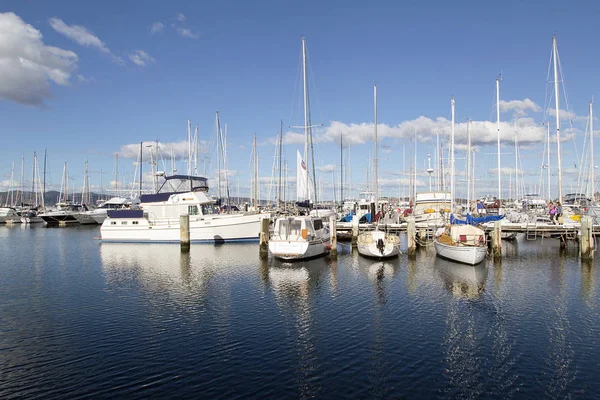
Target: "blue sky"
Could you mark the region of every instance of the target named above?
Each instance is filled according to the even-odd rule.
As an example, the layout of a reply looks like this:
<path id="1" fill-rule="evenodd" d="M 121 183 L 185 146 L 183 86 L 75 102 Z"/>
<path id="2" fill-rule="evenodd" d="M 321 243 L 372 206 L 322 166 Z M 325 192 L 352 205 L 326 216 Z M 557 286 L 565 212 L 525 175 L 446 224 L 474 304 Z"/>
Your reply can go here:
<path id="1" fill-rule="evenodd" d="M 495 117 L 495 77 L 502 71 L 501 89 L 503 133 L 502 168 L 514 168 L 512 121 L 517 117 L 517 131 L 525 143 L 520 154 L 528 192 L 538 185 L 543 150 L 544 110 L 552 35 L 556 32 L 579 155 L 583 145 L 588 105 L 598 86 L 595 19 L 600 7 L 597 3 L 523 2 L 486 3 L 482 2 L 380 2 L 367 6 L 362 2 L 168 2 L 156 1 L 132 2 L 6 1 L 1 4 L 0 58 L 11 62 L 0 65 L 0 125 L 5 143 L 0 149 L 0 172 L 5 190 L 13 160 L 19 170 L 21 153 L 25 153 L 27 181 L 30 177 L 32 152 L 48 149 L 49 181 L 59 186 L 63 162 L 67 160 L 72 181 L 80 188 L 85 158 L 89 159 L 92 185 L 100 186 L 100 169 L 105 187 L 113 179 L 114 153 L 121 153 L 120 180 L 130 187 L 135 159 L 126 159 L 140 141 L 180 142 L 186 140 L 188 119 L 199 126 L 201 140 L 214 142 L 215 110 L 219 110 L 222 124 L 228 125 L 228 164 L 232 171 L 232 193 L 249 194 L 252 136 L 255 131 L 259 141 L 261 197 L 267 197 L 272 168 L 275 137 L 283 118 L 286 134 L 284 154 L 289 164 L 289 177 L 295 177 L 295 152 L 303 147 L 289 126 L 301 124 L 298 66 L 302 35 L 307 39 L 310 68 L 312 121 L 323 125 L 314 136 L 323 198 L 332 198 L 333 165 L 339 164 L 339 134 L 350 144 L 353 190 L 364 189 L 373 128 L 372 84 L 378 85 L 378 116 L 380 140 L 380 177 L 382 195 L 398 195 L 408 183 L 408 137 L 417 135 L 418 191 L 429 189 L 424 169 L 427 153 L 435 153 L 435 136 L 438 129 L 444 143 L 448 140 L 451 95 L 456 97 L 457 144 L 463 143 L 466 118 L 474 120 L 478 195 L 496 194 Z M 572 140 L 563 142 L 565 168 L 579 166 Z M 552 196 L 556 196 L 556 142 L 551 145 Z M 575 171 L 565 177 L 564 193 L 569 192 L 577 178 Z M 30 73 L 27 57 L 35 57 L 42 48 L 46 53 L 35 60 L 37 71 Z M 456 154 L 458 171 L 464 171 L 464 149 Z M 37 39 L 20 32 L 28 25 L 42 37 Z M 215 157 L 212 153 L 207 176 L 214 177 Z M 46 52 L 49 45 L 63 50 L 60 57 Z M 568 122 L 563 120 L 563 137 L 569 133 Z M 502 177 L 507 197 L 509 174 Z M 460 177 L 458 193 L 464 192 Z M 288 192 L 296 193 L 292 181 Z M 556 130 L 551 116 L 552 137 Z M 560 107 L 566 110 L 563 96 Z"/>

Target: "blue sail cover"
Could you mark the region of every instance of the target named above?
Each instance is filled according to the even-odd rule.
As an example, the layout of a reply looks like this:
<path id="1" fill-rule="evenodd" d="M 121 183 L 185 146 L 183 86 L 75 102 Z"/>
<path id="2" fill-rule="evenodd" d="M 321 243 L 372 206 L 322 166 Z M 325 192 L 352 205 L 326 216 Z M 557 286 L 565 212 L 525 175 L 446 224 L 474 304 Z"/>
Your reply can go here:
<path id="1" fill-rule="evenodd" d="M 350 211 L 346 216 L 342 217 L 340 221 L 338 222 L 351 222 L 353 217 L 356 214 L 352 211 Z"/>
<path id="2" fill-rule="evenodd" d="M 451 214 L 450 219 L 450 224 L 465 225 L 476 225 L 484 223 L 498 221 L 505 217 L 502 215 L 491 215 L 480 217 L 474 217 L 470 214 L 467 213 L 466 220 L 460 220 L 462 219 L 455 218 L 453 214 Z"/>

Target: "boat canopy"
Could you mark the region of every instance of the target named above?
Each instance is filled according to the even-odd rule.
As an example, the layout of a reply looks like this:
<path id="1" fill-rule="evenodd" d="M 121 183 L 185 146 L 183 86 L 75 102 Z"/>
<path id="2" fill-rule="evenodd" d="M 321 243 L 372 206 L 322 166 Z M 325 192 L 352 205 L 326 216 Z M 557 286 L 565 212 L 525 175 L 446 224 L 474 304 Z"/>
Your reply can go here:
<path id="1" fill-rule="evenodd" d="M 450 215 L 450 223 L 454 225 L 476 225 L 484 223 L 498 221 L 505 217 L 503 215 L 488 215 L 481 217 L 474 217 L 470 214 L 467 214 L 466 219 L 462 220 L 454 217 L 454 215 Z"/>
<path id="2" fill-rule="evenodd" d="M 172 175 L 170 176 L 165 176 L 165 181 L 158 191 L 157 193 L 178 193 L 192 191 L 208 191 L 207 178 L 197 176 L 181 175 Z"/>
<path id="3" fill-rule="evenodd" d="M 460 243 L 470 245 L 476 245 L 485 241 L 484 235 L 485 235 L 483 230 L 477 227 L 470 225 L 452 225 L 450 229 L 451 231 L 451 236 L 452 240 L 456 243 Z"/>

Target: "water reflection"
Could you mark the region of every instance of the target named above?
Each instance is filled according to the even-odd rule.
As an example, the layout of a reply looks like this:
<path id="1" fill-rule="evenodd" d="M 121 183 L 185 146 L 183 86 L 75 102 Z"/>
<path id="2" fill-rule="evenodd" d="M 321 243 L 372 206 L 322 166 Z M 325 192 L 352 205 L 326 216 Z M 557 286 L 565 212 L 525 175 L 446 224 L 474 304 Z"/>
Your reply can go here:
<path id="1" fill-rule="evenodd" d="M 485 262 L 474 266 L 461 264 L 441 259 L 436 256 L 434 264 L 443 281 L 445 286 L 455 297 L 471 299 L 479 297 L 483 293 L 488 272 Z"/>
<path id="2" fill-rule="evenodd" d="M 295 346 L 298 357 L 297 380 L 300 398 L 317 398 L 321 390 L 321 383 L 319 378 L 321 361 L 316 346 L 317 342 L 314 311 L 317 296 L 314 292 L 318 290 L 322 277 L 329 269 L 326 257 L 303 262 L 287 263 L 272 258 L 268 272 L 268 282 L 275 295 L 277 304 L 288 323 L 287 317 L 292 317 L 292 323 L 296 333 Z"/>
<path id="3" fill-rule="evenodd" d="M 551 368 L 553 372 L 545 392 L 549 397 L 556 398 L 568 397 L 568 389 L 569 385 L 575 378 L 577 372 L 574 360 L 574 352 L 571 345 L 571 341 L 568 336 L 571 330 L 569 321 L 568 296 L 564 285 L 565 265 L 565 255 L 562 254 L 552 260 L 551 267 L 550 280 L 549 285 L 553 287 L 554 299 L 548 299 L 555 304 L 550 304 L 549 311 L 555 315 L 549 320 L 553 322 L 548 325 L 550 345 L 549 352 L 546 359 L 547 365 Z"/>

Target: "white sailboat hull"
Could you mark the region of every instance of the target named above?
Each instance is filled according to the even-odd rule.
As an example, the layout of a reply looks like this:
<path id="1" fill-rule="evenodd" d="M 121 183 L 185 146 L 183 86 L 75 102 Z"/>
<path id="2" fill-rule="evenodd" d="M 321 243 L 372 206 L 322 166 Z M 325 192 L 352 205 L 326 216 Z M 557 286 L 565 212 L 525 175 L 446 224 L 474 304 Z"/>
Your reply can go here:
<path id="1" fill-rule="evenodd" d="M 371 258 L 383 259 L 395 257 L 399 255 L 399 239 L 396 235 L 387 234 L 382 231 L 371 231 L 367 232 L 364 232 L 359 235 L 357 239 L 357 248 L 360 255 Z"/>
<path id="2" fill-rule="evenodd" d="M 269 250 L 273 256 L 279 259 L 290 261 L 302 260 L 319 257 L 327 253 L 330 248 L 330 240 L 324 238 L 309 241 L 307 240 L 287 241 L 281 240 L 273 240 L 269 241 Z"/>
<path id="3" fill-rule="evenodd" d="M 471 265 L 475 265 L 481 263 L 487 254 L 487 248 L 485 245 L 481 246 L 461 246 L 445 244 L 440 242 L 436 239 L 434 242 L 435 249 L 438 256 L 457 262 Z"/>
<path id="4" fill-rule="evenodd" d="M 261 214 L 225 214 L 221 215 L 189 216 L 190 236 L 190 242 L 204 243 L 244 241 L 258 241 L 262 220 L 265 216 Z M 141 243 L 150 242 L 180 242 L 180 224 L 179 219 L 152 219 L 144 218 L 106 218 L 101 227 L 101 240 L 108 242 L 137 242 Z"/>

